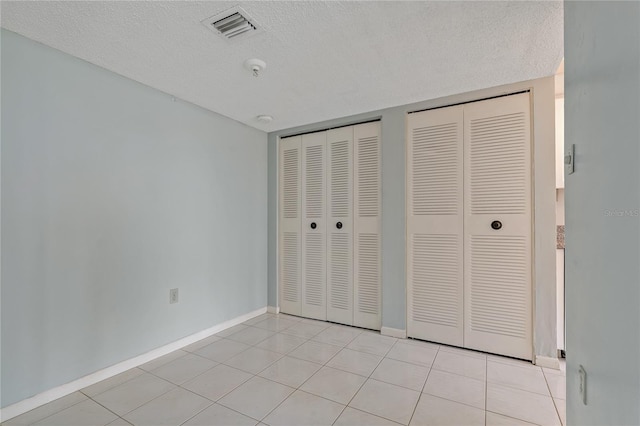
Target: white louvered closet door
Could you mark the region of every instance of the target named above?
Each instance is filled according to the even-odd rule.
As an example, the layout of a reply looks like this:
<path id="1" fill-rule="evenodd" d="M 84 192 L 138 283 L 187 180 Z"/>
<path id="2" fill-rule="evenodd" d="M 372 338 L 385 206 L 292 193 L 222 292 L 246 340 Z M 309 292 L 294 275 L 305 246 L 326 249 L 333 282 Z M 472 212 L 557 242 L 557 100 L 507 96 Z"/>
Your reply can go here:
<path id="1" fill-rule="evenodd" d="M 381 136 L 380 121 L 353 126 L 354 142 L 354 294 L 354 325 L 361 327 L 380 330 L 381 326 L 381 171 Z"/>
<path id="2" fill-rule="evenodd" d="M 302 263 L 301 254 L 301 136 L 280 139 L 279 148 L 279 231 L 279 282 L 280 308 L 282 312 L 297 315 L 301 315 L 302 290 L 301 285 L 301 267 Z"/>
<path id="3" fill-rule="evenodd" d="M 344 127 L 327 131 L 328 166 L 327 181 L 327 217 L 327 320 L 349 325 L 353 325 L 353 201 L 353 127 Z"/>
<path id="4" fill-rule="evenodd" d="M 532 356 L 531 219 L 531 138 L 529 93 L 489 100 L 465 105 L 464 116 L 465 182 L 465 347 L 531 360 Z"/>
<path id="5" fill-rule="evenodd" d="M 463 347 L 463 150 L 463 105 L 409 114 L 408 118 L 407 175 L 407 237 L 408 311 L 407 334 L 411 337 Z"/>
<path id="6" fill-rule="evenodd" d="M 326 225 L 326 189 L 325 185 L 326 165 L 326 132 L 319 132 L 310 134 L 302 135 L 302 276 L 302 302 L 301 315 L 311 318 L 326 320 Z"/>

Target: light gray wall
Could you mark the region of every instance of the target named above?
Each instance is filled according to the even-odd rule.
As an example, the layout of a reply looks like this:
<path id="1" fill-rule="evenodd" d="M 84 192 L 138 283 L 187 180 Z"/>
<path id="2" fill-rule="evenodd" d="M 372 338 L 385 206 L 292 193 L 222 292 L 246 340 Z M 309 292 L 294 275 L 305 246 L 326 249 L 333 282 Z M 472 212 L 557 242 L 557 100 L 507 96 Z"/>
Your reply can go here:
<path id="1" fill-rule="evenodd" d="M 2 295 L 2 407 L 267 305 L 267 134 L 204 110 L 60 52 L 2 30 Z M 169 288 L 180 289 L 180 303 L 169 305 Z"/>
<path id="2" fill-rule="evenodd" d="M 565 146 L 576 145 L 575 174 L 565 176 L 566 270 L 567 422 L 572 425 L 638 425 L 640 421 L 640 336 L 638 329 L 640 318 L 640 172 L 638 165 L 640 161 L 640 2 L 565 2 Z M 582 405 L 578 390 L 579 383 L 577 371 L 580 364 L 587 370 L 587 391 L 588 405 Z"/>
<path id="3" fill-rule="evenodd" d="M 277 281 L 277 145 L 279 137 L 357 123 L 368 120 L 381 118 L 382 136 L 382 289 L 383 295 L 382 326 L 404 330 L 406 326 L 406 300 L 405 185 L 405 121 L 407 112 L 474 100 L 531 89 L 533 93 L 534 130 L 535 188 L 535 212 L 534 266 L 535 300 L 534 354 L 550 357 L 556 356 L 555 233 L 555 173 L 554 78 L 550 77 L 542 79 L 503 86 L 337 119 L 269 133 L 269 288 L 268 301 L 270 306 L 278 306 Z"/>

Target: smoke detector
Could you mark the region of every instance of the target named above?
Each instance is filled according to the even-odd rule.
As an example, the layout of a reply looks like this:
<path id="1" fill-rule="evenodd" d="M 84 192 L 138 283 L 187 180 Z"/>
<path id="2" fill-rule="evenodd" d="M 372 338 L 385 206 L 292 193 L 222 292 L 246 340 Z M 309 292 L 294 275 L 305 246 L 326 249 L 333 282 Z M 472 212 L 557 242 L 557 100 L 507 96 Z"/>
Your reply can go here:
<path id="1" fill-rule="evenodd" d="M 254 77 L 258 77 L 260 72 L 266 68 L 266 63 L 263 61 L 259 59 L 249 59 L 244 62 L 244 66 L 245 68 L 253 73 Z"/>
<path id="2" fill-rule="evenodd" d="M 227 40 L 233 41 L 246 38 L 252 35 L 262 32 L 263 30 L 254 19 L 251 18 L 248 13 L 238 6 L 232 8 L 201 21 L 205 26 Z"/>

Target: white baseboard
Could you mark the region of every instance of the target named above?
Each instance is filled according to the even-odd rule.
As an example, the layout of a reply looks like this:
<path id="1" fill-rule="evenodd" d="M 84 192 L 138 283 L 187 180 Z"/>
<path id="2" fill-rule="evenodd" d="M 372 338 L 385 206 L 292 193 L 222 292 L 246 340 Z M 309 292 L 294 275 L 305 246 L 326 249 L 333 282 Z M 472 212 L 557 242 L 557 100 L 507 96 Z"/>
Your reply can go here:
<path id="1" fill-rule="evenodd" d="M 266 313 L 268 308 L 264 307 L 254 311 L 229 320 L 176 341 L 138 356 L 119 363 L 60 386 L 48 390 L 34 396 L 0 409 L 0 421 L 3 422 L 43 405 L 111 377 L 177 350 L 262 314 Z"/>
<path id="2" fill-rule="evenodd" d="M 553 357 L 537 356 L 535 358 L 535 364 L 540 367 L 543 367 L 553 369 L 560 369 L 560 363 L 558 359 Z"/>
<path id="3" fill-rule="evenodd" d="M 407 336 L 406 330 L 404 329 L 398 329 L 387 327 L 382 327 L 380 331 L 381 334 L 387 336 L 405 339 Z"/>
<path id="4" fill-rule="evenodd" d="M 280 308 L 279 307 L 269 306 L 268 305 L 267 310 L 268 313 L 277 314 L 280 312 Z"/>

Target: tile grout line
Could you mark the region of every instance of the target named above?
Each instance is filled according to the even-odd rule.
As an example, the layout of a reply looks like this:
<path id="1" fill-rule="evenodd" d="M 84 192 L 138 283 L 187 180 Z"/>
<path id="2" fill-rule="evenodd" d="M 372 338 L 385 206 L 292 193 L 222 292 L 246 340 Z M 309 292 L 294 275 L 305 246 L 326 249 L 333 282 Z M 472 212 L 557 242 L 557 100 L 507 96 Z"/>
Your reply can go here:
<path id="1" fill-rule="evenodd" d="M 560 410 L 559 410 L 556 402 L 556 398 L 553 397 L 553 393 L 551 392 L 551 388 L 548 382 L 547 377 L 544 373 L 544 370 L 543 372 L 543 376 L 546 384 L 549 391 L 550 396 L 555 409 L 556 415 L 560 424 L 560 425 L 564 425 L 562 418 L 560 415 Z M 565 379 L 565 390 L 566 388 L 566 377 Z"/>
<path id="2" fill-rule="evenodd" d="M 361 384 L 353 395 L 345 405 L 343 409 L 336 419 L 331 425 L 335 424 L 342 414 L 343 414 L 347 407 L 354 409 L 357 409 L 349 405 L 367 382 L 382 362 L 386 357 L 386 356 L 397 343 L 397 339 L 392 346 L 388 350 L 385 355 L 381 359 L 376 366 L 362 384 Z M 359 410 L 369 414 L 374 415 L 373 413 L 369 413 L 365 411 Z M 348 345 L 352 343 L 358 336 L 352 340 Z M 354 372 L 350 374 L 355 374 Z M 385 417 L 377 416 L 383 418 Z M 360 376 L 363 377 L 365 376 Z"/>
<path id="3" fill-rule="evenodd" d="M 426 378 L 421 391 L 420 390 L 418 401 L 417 401 L 409 421 L 410 425 L 412 420 L 414 416 L 423 394 L 430 375 L 433 370 L 433 364 L 434 364 L 437 357 L 440 352 L 440 348 L 439 346 L 436 352 L 436 355 L 433 360 L 429 369 L 429 371 Z"/>
<path id="4" fill-rule="evenodd" d="M 485 395 L 484 412 L 485 426 L 486 426 L 487 420 L 487 414 L 488 394 L 488 360 L 486 357 L 485 364 Z"/>

